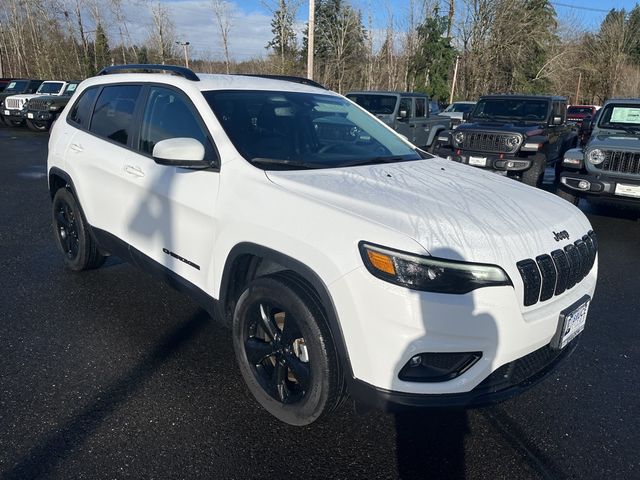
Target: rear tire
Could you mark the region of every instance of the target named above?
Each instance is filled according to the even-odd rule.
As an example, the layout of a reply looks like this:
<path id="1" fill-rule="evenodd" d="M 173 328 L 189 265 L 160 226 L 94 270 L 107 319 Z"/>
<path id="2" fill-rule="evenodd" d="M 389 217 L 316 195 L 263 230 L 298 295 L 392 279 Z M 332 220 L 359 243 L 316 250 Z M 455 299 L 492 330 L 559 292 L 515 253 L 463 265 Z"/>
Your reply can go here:
<path id="1" fill-rule="evenodd" d="M 46 132 L 50 129 L 51 125 L 51 121 L 43 121 L 43 122 L 31 120 L 32 119 L 27 119 L 26 122 L 28 128 L 33 131 L 40 132 Z"/>
<path id="2" fill-rule="evenodd" d="M 63 255 L 65 265 L 72 270 L 77 271 L 99 268 L 104 262 L 106 258 L 100 252 L 88 229 L 88 225 L 73 194 L 67 188 L 60 188 L 54 196 L 52 212 L 53 228 L 57 246 Z"/>
<path id="3" fill-rule="evenodd" d="M 271 275 L 257 278 L 248 284 L 238 299 L 233 316 L 232 333 L 235 353 L 243 377 L 251 393 L 261 406 L 278 419 L 290 425 L 301 426 L 310 424 L 339 406 L 344 394 L 344 381 L 340 371 L 338 358 L 324 314 L 314 297 L 292 273 L 281 272 Z"/>

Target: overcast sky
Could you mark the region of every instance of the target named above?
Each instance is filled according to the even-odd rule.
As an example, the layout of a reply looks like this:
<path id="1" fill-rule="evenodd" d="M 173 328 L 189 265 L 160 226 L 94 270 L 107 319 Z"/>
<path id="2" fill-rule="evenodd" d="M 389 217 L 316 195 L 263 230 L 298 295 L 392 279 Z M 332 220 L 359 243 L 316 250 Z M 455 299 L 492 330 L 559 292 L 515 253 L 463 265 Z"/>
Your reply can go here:
<path id="1" fill-rule="evenodd" d="M 170 11 L 177 33 L 183 41 L 190 41 L 193 57 L 209 57 L 215 59 L 222 59 L 222 48 L 210 1 L 206 0 L 162 0 Z M 263 5 L 276 0 L 237 0 L 229 2 L 233 11 L 232 24 L 229 41 L 231 56 L 238 61 L 266 55 L 265 45 L 272 37 L 270 22 L 273 14 Z M 595 28 L 610 8 L 633 8 L 637 0 L 552 0 L 560 18 L 574 19 L 588 28 Z M 389 14 L 385 5 L 390 4 L 395 18 L 404 17 L 409 0 L 351 0 L 352 4 L 363 11 L 363 19 L 367 24 L 370 11 L 373 22 L 374 39 L 387 22 Z M 134 41 L 143 40 L 146 36 L 151 22 L 148 8 L 136 2 L 125 0 L 128 20 Z M 300 30 L 307 20 L 308 1 L 301 0 L 297 21 Z M 457 4 L 461 6 L 463 2 L 459 0 Z"/>

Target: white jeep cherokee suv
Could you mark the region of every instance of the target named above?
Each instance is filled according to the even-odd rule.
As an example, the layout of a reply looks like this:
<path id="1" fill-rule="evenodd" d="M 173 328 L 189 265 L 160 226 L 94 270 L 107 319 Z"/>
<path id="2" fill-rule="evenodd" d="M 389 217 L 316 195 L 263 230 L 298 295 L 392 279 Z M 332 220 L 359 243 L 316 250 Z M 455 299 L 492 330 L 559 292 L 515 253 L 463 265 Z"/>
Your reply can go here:
<path id="1" fill-rule="evenodd" d="M 583 327 L 597 277 L 597 240 L 586 217 L 572 205 L 546 192 L 423 153 L 353 102 L 314 83 L 296 78 L 197 74 L 174 66 L 115 66 L 82 83 L 50 133 L 48 172 L 56 242 L 69 269 L 81 270 L 99 267 L 110 253 L 156 273 L 176 287 L 191 294 L 210 313 L 231 323 L 237 362 L 250 391 L 265 409 L 288 424 L 305 425 L 333 409 L 348 392 L 355 400 L 388 410 L 402 407 L 473 406 L 504 400 L 536 382 L 571 352 Z M 175 75 L 150 72 L 166 70 Z"/>

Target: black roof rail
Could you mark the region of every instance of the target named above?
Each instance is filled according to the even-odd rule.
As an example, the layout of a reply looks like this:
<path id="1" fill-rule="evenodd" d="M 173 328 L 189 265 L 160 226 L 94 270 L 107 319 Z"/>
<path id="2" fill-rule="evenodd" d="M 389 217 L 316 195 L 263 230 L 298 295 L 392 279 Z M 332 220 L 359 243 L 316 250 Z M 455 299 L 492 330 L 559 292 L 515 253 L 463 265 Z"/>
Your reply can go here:
<path id="1" fill-rule="evenodd" d="M 200 81 L 200 79 L 191 69 L 184 67 L 172 65 L 148 64 L 125 64 L 123 65 L 114 65 L 103 68 L 97 75 L 106 75 L 131 70 L 140 70 L 144 73 L 150 73 L 162 71 L 170 72 L 177 75 L 192 81 Z"/>
<path id="2" fill-rule="evenodd" d="M 257 77 L 269 79 L 285 81 L 307 85 L 327 90 L 327 88 L 321 84 L 310 79 L 303 77 L 282 75 L 260 74 L 238 74 L 244 76 Z"/>

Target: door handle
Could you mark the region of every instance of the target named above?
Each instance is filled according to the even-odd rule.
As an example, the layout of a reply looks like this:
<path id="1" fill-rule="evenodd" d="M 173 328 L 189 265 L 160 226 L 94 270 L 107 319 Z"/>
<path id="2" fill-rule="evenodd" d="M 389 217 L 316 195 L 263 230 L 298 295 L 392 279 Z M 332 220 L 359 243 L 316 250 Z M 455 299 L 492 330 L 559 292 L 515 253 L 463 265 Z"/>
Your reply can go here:
<path id="1" fill-rule="evenodd" d="M 125 165 L 124 170 L 127 174 L 137 177 L 143 177 L 146 175 L 145 174 L 141 168 L 136 166 L 129 165 Z"/>
<path id="2" fill-rule="evenodd" d="M 79 144 L 75 143 L 71 143 L 70 145 L 70 149 L 78 153 L 83 151 L 83 147 Z"/>
<path id="3" fill-rule="evenodd" d="M 410 124 L 409 126 L 410 128 L 414 128 L 417 126 L 414 124 Z"/>

